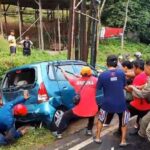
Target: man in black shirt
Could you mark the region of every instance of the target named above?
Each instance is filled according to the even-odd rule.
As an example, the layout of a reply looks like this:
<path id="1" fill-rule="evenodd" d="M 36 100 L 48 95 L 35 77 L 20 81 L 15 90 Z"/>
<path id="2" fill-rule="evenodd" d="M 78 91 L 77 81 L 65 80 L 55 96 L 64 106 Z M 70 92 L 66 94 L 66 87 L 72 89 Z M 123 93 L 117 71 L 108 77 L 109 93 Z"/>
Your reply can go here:
<path id="1" fill-rule="evenodd" d="M 33 45 L 32 40 L 31 42 L 28 35 L 27 37 L 26 35 L 25 40 L 23 40 L 20 42 L 23 46 L 23 54 L 24 56 L 28 56 L 31 55 L 31 46 Z"/>

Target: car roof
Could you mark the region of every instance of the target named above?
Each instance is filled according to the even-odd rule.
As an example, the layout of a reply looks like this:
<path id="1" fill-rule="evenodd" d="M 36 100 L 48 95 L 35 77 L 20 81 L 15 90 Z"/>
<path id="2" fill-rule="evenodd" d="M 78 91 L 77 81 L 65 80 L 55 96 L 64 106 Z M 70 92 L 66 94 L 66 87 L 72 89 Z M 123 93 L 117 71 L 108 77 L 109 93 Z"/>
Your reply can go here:
<path id="1" fill-rule="evenodd" d="M 87 65 L 87 63 L 83 61 L 79 60 L 60 60 L 58 61 L 47 61 L 37 62 L 29 64 L 23 65 L 10 69 L 7 73 L 10 72 L 17 70 L 22 69 L 33 67 L 35 67 L 39 65 L 46 64 L 61 65 L 77 64 L 80 65 Z"/>

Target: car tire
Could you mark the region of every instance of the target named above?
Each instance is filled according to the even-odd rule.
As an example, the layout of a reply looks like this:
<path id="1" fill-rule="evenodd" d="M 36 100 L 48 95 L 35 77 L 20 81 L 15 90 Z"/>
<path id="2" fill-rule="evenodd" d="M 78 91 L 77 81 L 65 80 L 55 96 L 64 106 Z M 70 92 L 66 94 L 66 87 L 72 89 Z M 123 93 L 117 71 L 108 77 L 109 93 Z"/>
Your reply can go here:
<path id="1" fill-rule="evenodd" d="M 52 131 L 56 131 L 58 128 L 60 122 L 64 113 L 67 109 L 65 107 L 61 106 L 62 107 L 58 107 L 54 115 L 53 120 L 50 126 L 50 130 Z"/>

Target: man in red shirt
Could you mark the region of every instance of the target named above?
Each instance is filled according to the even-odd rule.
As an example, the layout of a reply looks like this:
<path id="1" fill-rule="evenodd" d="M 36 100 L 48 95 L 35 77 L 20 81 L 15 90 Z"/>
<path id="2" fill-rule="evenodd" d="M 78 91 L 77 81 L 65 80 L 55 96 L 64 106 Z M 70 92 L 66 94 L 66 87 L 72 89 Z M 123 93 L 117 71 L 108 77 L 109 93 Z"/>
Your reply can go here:
<path id="1" fill-rule="evenodd" d="M 146 99 L 142 98 L 133 97 L 133 101 L 131 101 L 129 106 L 128 108 L 131 114 L 131 116 L 138 115 L 136 122 L 137 124 L 137 128 L 139 128 L 139 122 L 142 117 L 147 114 L 147 113 L 150 109 L 150 104 L 147 103 Z M 139 87 L 145 85 L 147 81 L 147 76 L 144 71 L 144 61 L 142 60 L 137 60 L 133 62 L 133 68 L 136 76 L 135 77 L 133 81 L 133 85 L 137 87 Z"/>
<path id="2" fill-rule="evenodd" d="M 62 136 L 61 134 L 67 126 L 68 123 L 71 119 L 76 118 L 89 118 L 89 120 L 87 128 L 87 133 L 88 135 L 92 135 L 92 129 L 94 122 L 94 117 L 98 111 L 98 106 L 96 102 L 96 90 L 97 78 L 93 76 L 92 75 L 92 70 L 88 67 L 83 67 L 81 70 L 81 77 L 77 77 L 71 78 L 71 77 L 67 75 L 67 74 L 63 69 L 62 71 L 65 77 L 74 88 L 76 93 L 80 93 L 80 100 L 78 104 L 73 108 L 72 109 L 65 112 L 62 118 L 60 123 L 56 134 L 57 138 L 62 138 Z"/>

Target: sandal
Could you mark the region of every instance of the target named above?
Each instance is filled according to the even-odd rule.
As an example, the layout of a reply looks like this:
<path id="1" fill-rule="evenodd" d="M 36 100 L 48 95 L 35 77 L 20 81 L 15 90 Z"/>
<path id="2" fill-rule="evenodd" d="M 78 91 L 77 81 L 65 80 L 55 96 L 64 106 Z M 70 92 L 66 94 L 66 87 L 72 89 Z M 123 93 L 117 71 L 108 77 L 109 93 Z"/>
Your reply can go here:
<path id="1" fill-rule="evenodd" d="M 94 141 L 95 143 L 100 144 L 102 143 L 102 140 L 100 139 L 96 139 L 95 137 Z"/>
<path id="2" fill-rule="evenodd" d="M 125 147 L 129 145 L 129 143 L 120 143 L 119 146 L 121 147 Z"/>

